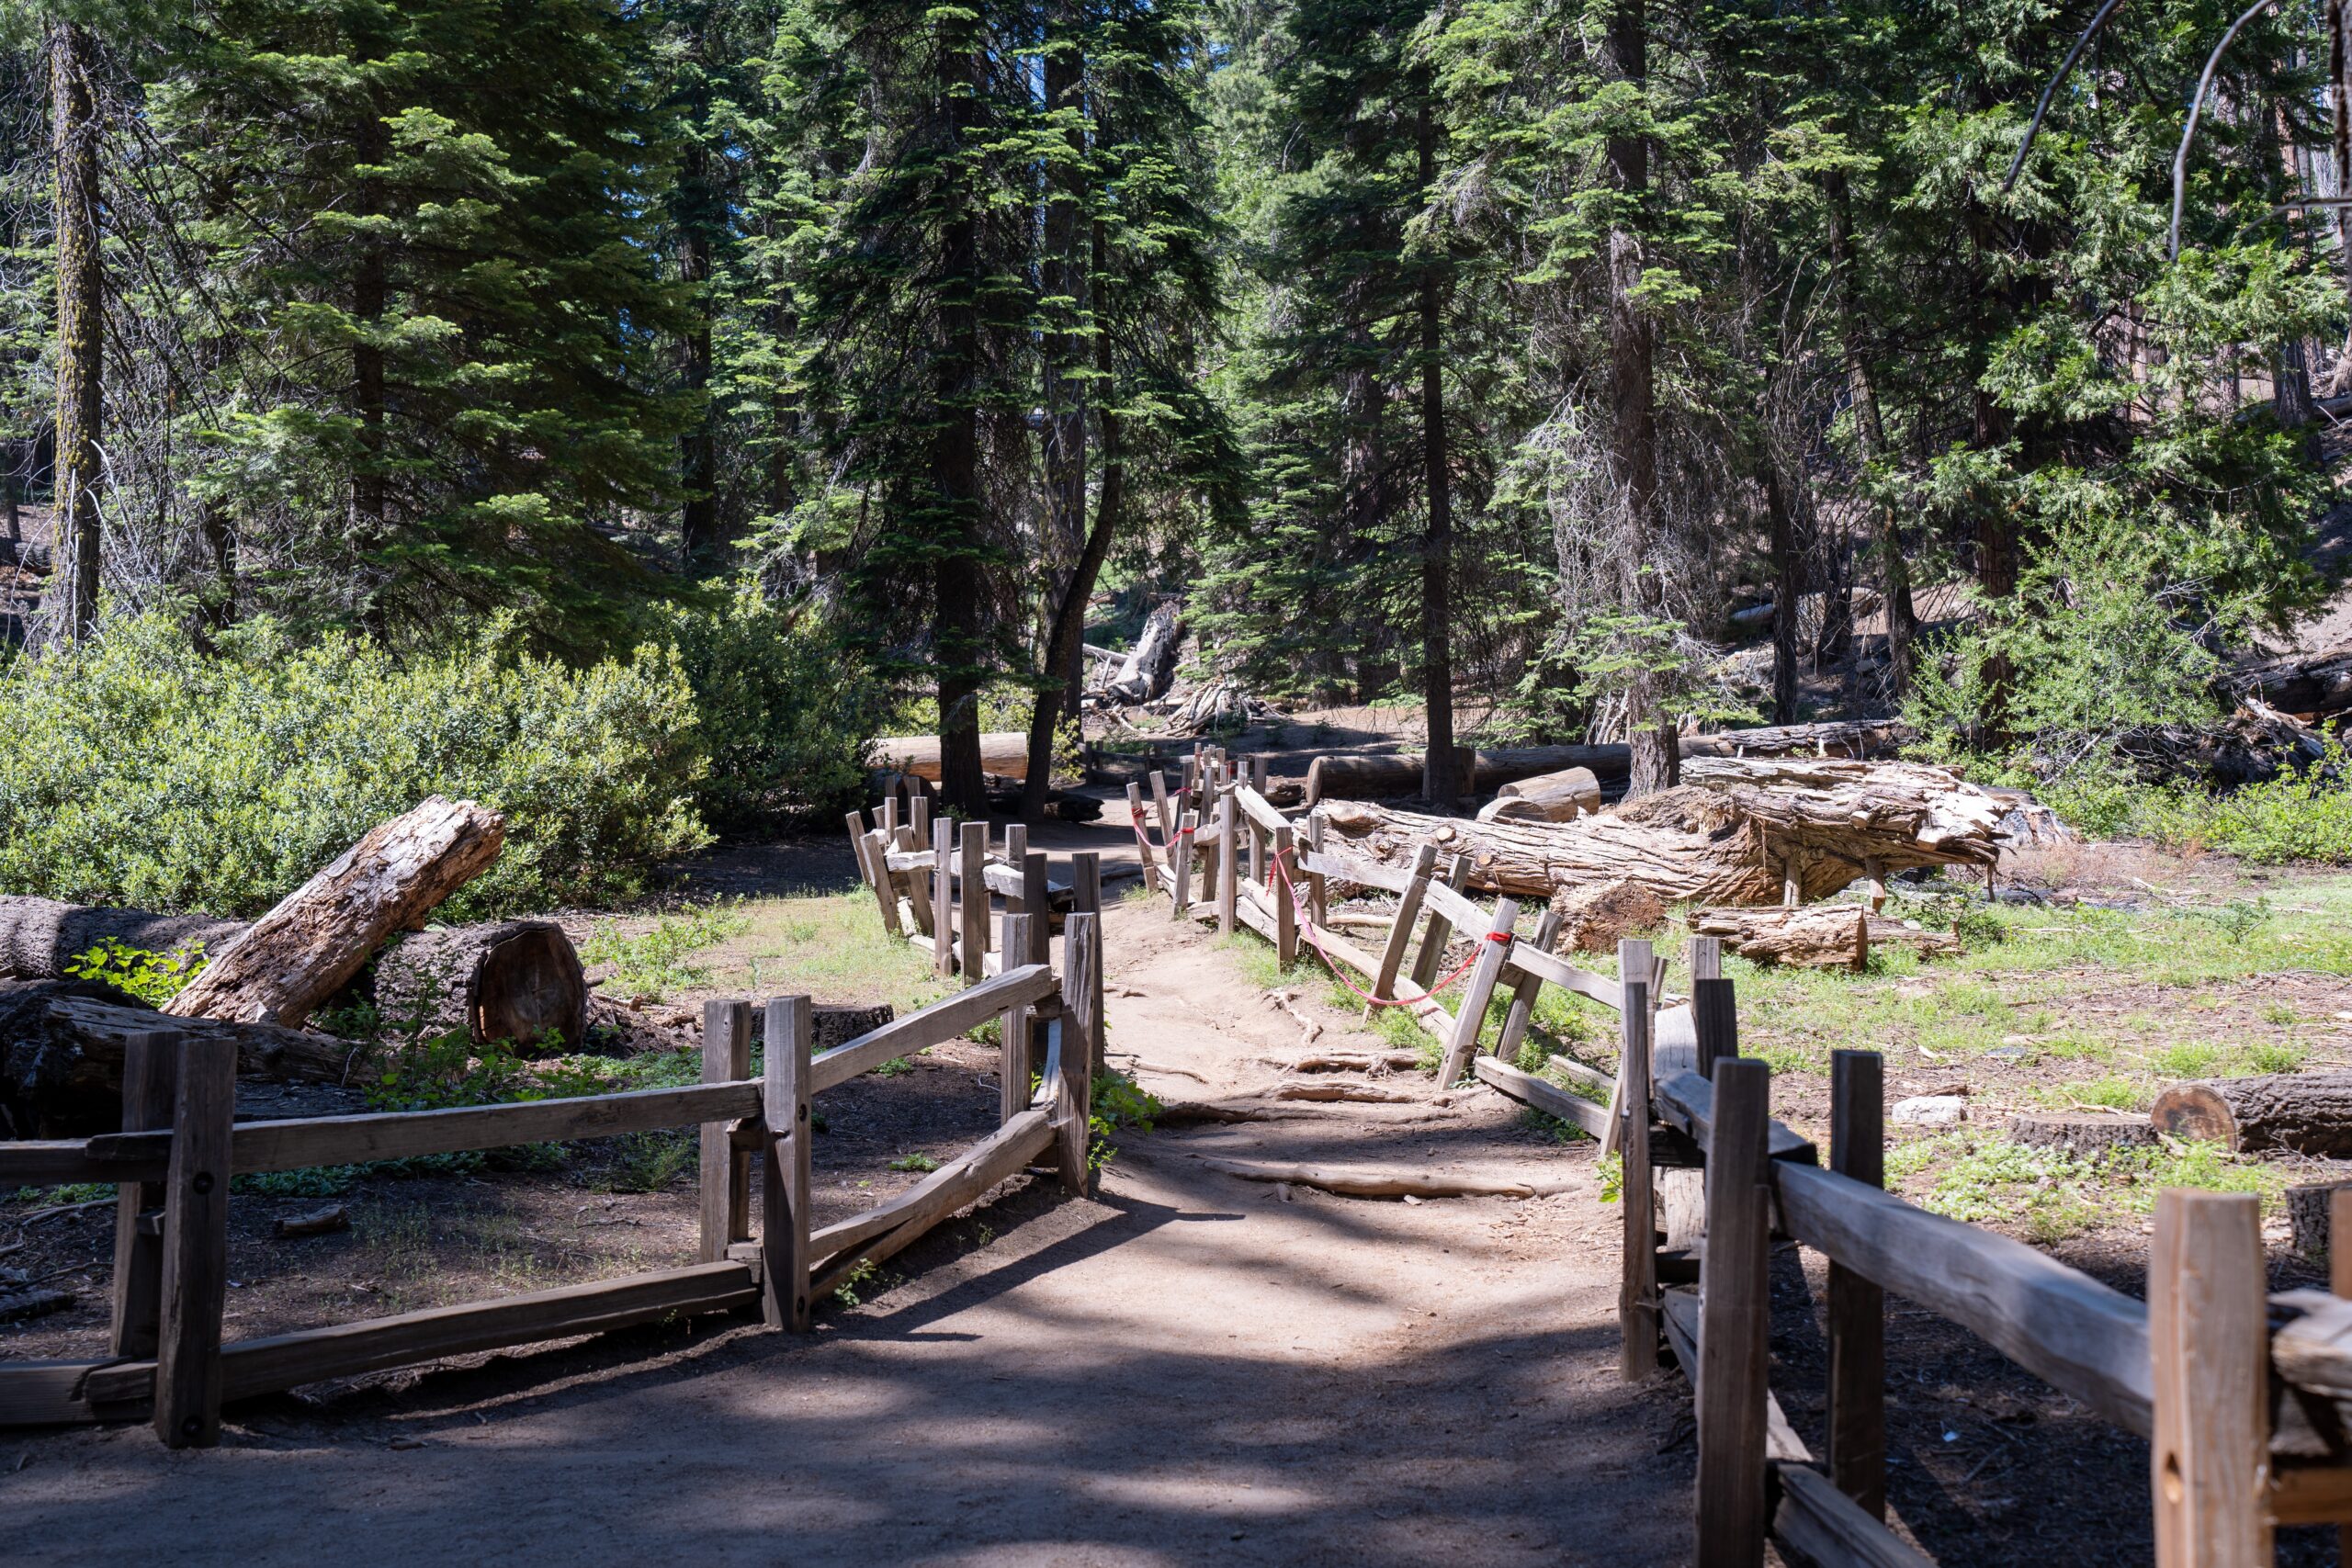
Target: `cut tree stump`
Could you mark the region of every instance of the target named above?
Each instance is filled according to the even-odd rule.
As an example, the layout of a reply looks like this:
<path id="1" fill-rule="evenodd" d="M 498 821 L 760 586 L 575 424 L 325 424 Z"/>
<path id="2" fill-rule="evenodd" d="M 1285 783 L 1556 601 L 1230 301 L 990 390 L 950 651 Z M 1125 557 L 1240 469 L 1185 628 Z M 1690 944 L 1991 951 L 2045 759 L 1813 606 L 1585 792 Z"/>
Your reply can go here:
<path id="1" fill-rule="evenodd" d="M 2277 1074 L 2174 1085 L 2159 1095 L 2150 1117 L 2156 1130 L 2176 1137 L 2222 1143 L 2233 1152 L 2251 1153 L 2278 1148 L 2324 1157 L 2352 1157 L 2352 1072 Z"/>
<path id="2" fill-rule="evenodd" d="M 1950 932 L 1913 928 L 1890 918 L 1871 916 L 1862 906 L 1836 905 L 1792 908 L 1710 908 L 1692 912 L 1687 919 L 1693 933 L 1719 938 L 1726 950 L 1756 962 L 1804 967 L 1863 969 L 1871 946 L 1911 946 L 1923 956 L 1958 956 L 1963 950 L 1961 941 Z"/>
<path id="3" fill-rule="evenodd" d="M 378 1012 L 401 1032 L 416 1037 L 441 1036 L 461 1029 L 478 1045 L 502 1040 L 525 1048 L 552 1043 L 566 1051 L 579 1046 L 584 1034 L 589 991 L 580 956 L 560 926 L 546 919 L 429 929 L 401 941 L 384 953 L 376 969 L 375 989 Z"/>
<path id="4" fill-rule="evenodd" d="M 434 796 L 403 816 L 379 825 L 253 925 L 243 937 L 213 957 L 205 971 L 166 1007 L 174 1016 L 299 1026 L 318 1006 L 346 986 L 378 947 L 397 931 L 417 930 L 431 911 L 493 862 L 503 845 L 504 818 L 474 803 Z"/>
<path id="5" fill-rule="evenodd" d="M 84 980 L 0 984 L 0 1116 L 6 1134 L 19 1137 L 67 1137 L 112 1131 L 119 1125 L 125 1042 L 134 1034 L 169 1028 L 190 1040 L 225 1038 L 235 1042 L 239 1073 L 327 1082 L 342 1082 L 365 1048 L 346 1040 L 263 1024 L 171 1019 L 108 986 Z"/>
<path id="6" fill-rule="evenodd" d="M 2145 1118 L 2120 1115 L 2109 1116 L 2019 1113 L 2010 1116 L 2006 1127 L 2010 1141 L 2029 1145 L 2058 1149 L 2078 1158 L 2090 1159 L 2121 1149 L 2152 1146 L 2160 1142 L 2155 1130 Z"/>
<path id="7" fill-rule="evenodd" d="M 0 980 L 28 981 L 63 978 L 66 964 L 108 940 L 136 949 L 169 955 L 200 946 L 208 958 L 225 949 L 247 931 L 246 923 L 200 915 L 166 915 L 140 909 L 74 905 L 29 896 L 0 894 Z"/>
<path id="8" fill-rule="evenodd" d="M 2286 1190 L 2286 1204 L 2290 1223 L 2294 1251 L 2309 1258 L 2331 1254 L 2330 1204 L 2335 1192 L 2352 1190 L 2352 1180 L 2290 1186 Z"/>

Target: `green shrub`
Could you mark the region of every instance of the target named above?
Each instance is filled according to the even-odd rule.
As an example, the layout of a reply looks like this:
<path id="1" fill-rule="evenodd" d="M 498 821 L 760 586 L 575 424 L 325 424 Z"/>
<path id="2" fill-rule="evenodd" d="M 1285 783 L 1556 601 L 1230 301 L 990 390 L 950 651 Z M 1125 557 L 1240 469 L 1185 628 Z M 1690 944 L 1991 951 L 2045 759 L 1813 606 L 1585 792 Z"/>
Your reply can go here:
<path id="1" fill-rule="evenodd" d="M 207 963 L 201 942 L 166 954 L 133 947 L 110 936 L 64 964 L 64 974 L 70 977 L 96 980 L 110 984 L 152 1006 L 161 1009 L 198 976 Z"/>
<path id="2" fill-rule="evenodd" d="M 886 696 L 865 660 L 850 657 L 808 616 L 780 607 L 748 588 L 718 610 L 664 610 L 654 623 L 660 637 L 674 645 L 701 719 L 701 738 L 713 764 L 695 791 L 702 816 L 714 826 L 732 832 L 767 828 L 842 807 L 862 795 L 862 747 L 879 724 Z"/>
<path id="3" fill-rule="evenodd" d="M 2348 755 L 2341 742 L 2330 739 L 2323 761 L 2301 773 L 2286 773 L 2223 795 L 2177 789 L 2150 795 L 2140 815 L 2139 829 L 2171 847 L 2216 849 L 2255 863 L 2269 864 L 2301 861 L 2352 865 L 2352 788 L 2346 785 Z"/>
<path id="4" fill-rule="evenodd" d="M 705 769 L 688 681 L 675 654 L 646 646 L 630 658 L 576 671 L 527 653 L 503 621 L 455 650 L 409 657 L 341 636 L 297 648 L 276 624 L 255 621 L 223 636 L 218 654 L 199 653 L 164 617 L 151 615 L 119 622 L 85 649 L 18 661 L 0 676 L 0 888 L 78 901 L 244 915 L 264 910 L 376 825 L 435 794 L 474 799 L 506 815 L 509 835 L 499 861 L 444 908 L 450 920 L 624 897 L 638 891 L 650 865 L 708 841 L 691 803 Z"/>

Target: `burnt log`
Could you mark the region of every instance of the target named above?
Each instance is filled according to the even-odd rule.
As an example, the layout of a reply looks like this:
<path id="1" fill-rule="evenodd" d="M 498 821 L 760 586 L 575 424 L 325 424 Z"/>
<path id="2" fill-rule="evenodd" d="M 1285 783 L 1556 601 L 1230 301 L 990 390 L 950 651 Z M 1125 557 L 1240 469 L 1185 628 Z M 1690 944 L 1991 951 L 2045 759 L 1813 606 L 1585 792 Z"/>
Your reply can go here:
<path id="1" fill-rule="evenodd" d="M 2220 1143 L 2237 1154 L 2278 1149 L 2331 1158 L 2352 1157 L 2352 1072 L 2278 1074 L 2178 1084 L 2163 1091 L 2150 1112 L 2156 1130 L 2175 1137 Z"/>
<path id="2" fill-rule="evenodd" d="M 433 796 L 414 809 L 375 829 L 258 920 L 170 1002 L 165 1010 L 177 1016 L 299 1026 L 316 1007 L 341 990 L 393 932 L 418 930 L 431 911 L 494 861 L 503 844 L 503 818 L 471 802 Z"/>
<path id="3" fill-rule="evenodd" d="M 580 956 L 561 927 L 547 919 L 431 929 L 408 937 L 388 950 L 378 963 L 375 978 L 376 1008 L 389 1025 L 412 1037 L 439 1036 L 461 1030 L 478 1045 L 502 1040 L 518 1045 L 576 1049 L 584 1036 L 589 991 Z"/>
<path id="4" fill-rule="evenodd" d="M 0 980 L 40 980 L 64 977 L 67 964 L 107 942 L 168 955 L 200 948 L 208 957 L 227 948 L 247 931 L 246 923 L 200 915 L 172 915 L 130 908 L 75 905 L 30 896 L 0 895 Z"/>
<path id="5" fill-rule="evenodd" d="M 236 1047 L 240 1074 L 325 1082 L 342 1082 L 365 1048 L 346 1040 L 266 1024 L 171 1017 L 102 982 L 71 980 L 0 984 L 0 1112 L 9 1134 L 20 1137 L 67 1137 L 114 1130 L 119 1126 L 122 1064 L 127 1038 L 135 1033 L 169 1029 L 190 1038 L 232 1040 Z"/>

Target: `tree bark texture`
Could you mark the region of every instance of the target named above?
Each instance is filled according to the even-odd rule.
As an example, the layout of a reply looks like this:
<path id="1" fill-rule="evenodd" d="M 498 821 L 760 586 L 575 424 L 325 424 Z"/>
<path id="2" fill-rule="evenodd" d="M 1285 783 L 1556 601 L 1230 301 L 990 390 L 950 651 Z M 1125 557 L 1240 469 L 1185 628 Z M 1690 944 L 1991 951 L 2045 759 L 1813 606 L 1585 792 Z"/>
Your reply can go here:
<path id="1" fill-rule="evenodd" d="M 1800 616 L 1805 590 L 1803 552 L 1790 500 L 1777 467 L 1768 457 L 1759 466 L 1758 475 L 1768 511 L 1775 592 L 1772 638 L 1774 656 L 1772 685 L 1773 721 L 1777 726 L 1795 723 L 1799 685 L 1797 663 Z"/>
<path id="2" fill-rule="evenodd" d="M 584 1035 L 589 992 L 581 959 L 560 925 L 546 920 L 520 920 L 424 931 L 398 942 L 379 959 L 374 978 L 377 1010 L 391 1027 L 411 1037 L 435 1037 L 462 1030 L 476 1045 L 502 1041 L 526 1049 L 546 1045 L 566 1050 L 577 1047 Z"/>
<path id="3" fill-rule="evenodd" d="M 937 429 L 933 440 L 932 474 L 941 536 L 935 542 L 933 566 L 933 632 L 943 805 L 967 818 L 986 815 L 986 790 L 980 761 L 978 705 L 983 635 L 981 598 L 976 581 L 982 503 L 980 479 L 980 393 L 984 377 L 978 300 L 985 286 L 978 194 L 959 187 L 945 196 L 943 266 L 946 285 L 940 310 L 942 340 L 936 370 L 938 388 Z M 965 73 L 964 89 L 944 94 L 948 147 L 967 149 L 986 71 L 970 12 L 942 11 L 943 51 Z"/>
<path id="4" fill-rule="evenodd" d="M 1442 384 L 1443 270 L 1434 258 L 1421 268 L 1419 283 L 1419 375 L 1426 513 L 1421 554 L 1422 685 L 1427 730 L 1422 795 L 1433 803 L 1450 807 L 1464 792 L 1464 779 L 1457 768 L 1453 735 L 1450 589 L 1453 551 L 1449 442 Z M 1416 115 L 1418 173 L 1423 200 L 1436 199 L 1436 126 L 1430 99 L 1431 85 L 1422 73 Z"/>
<path id="5" fill-rule="evenodd" d="M 2158 1096 L 2150 1116 L 2158 1131 L 2176 1137 L 2222 1143 L 2236 1154 L 2278 1149 L 2332 1158 L 2352 1157 L 2352 1072 L 2278 1074 L 2175 1085 Z"/>
<path id="6" fill-rule="evenodd" d="M 243 938 L 213 957 L 207 968 L 164 1010 L 175 1016 L 299 1026 L 312 1010 L 344 987 L 390 934 L 420 928 L 428 913 L 493 862 L 503 845 L 504 818 L 473 803 L 434 796 L 402 817 L 379 825 L 254 924 Z"/>
<path id="7" fill-rule="evenodd" d="M 0 980 L 28 981 L 63 978 L 66 965 L 103 942 L 116 942 L 130 948 L 169 955 L 200 945 L 208 958 L 228 948 L 249 930 L 245 923 L 201 915 L 169 915 L 131 908 L 80 906 L 29 896 L 0 895 Z"/>
<path id="8" fill-rule="evenodd" d="M 899 772 L 936 783 L 942 779 L 941 742 L 937 737 L 885 737 L 873 741 L 869 765 L 878 769 Z M 1023 777 L 1028 772 L 1031 754 L 1029 737 L 1018 731 L 991 731 L 976 737 L 978 763 L 985 773 L 1015 778 Z"/>
<path id="9" fill-rule="evenodd" d="M 1864 969 L 1871 946 L 1910 946 L 1923 956 L 1953 956 L 1962 952 L 1962 942 L 1949 932 L 1912 929 L 1891 918 L 1871 916 L 1862 905 L 1790 908 L 1711 908 L 1695 911 L 1687 919 L 1693 934 L 1719 938 L 1727 950 L 1756 962 L 1798 967 Z"/>
<path id="10" fill-rule="evenodd" d="M 236 1043 L 239 1072 L 327 1082 L 341 1082 L 364 1049 L 349 1041 L 271 1025 L 168 1017 L 103 984 L 79 981 L 45 981 L 0 985 L 0 1114 L 6 1120 L 6 1134 L 19 1137 L 68 1137 L 114 1130 L 119 1125 L 124 1042 L 134 1032 L 170 1029 L 194 1038 L 227 1038 Z"/>
<path id="11" fill-rule="evenodd" d="M 92 634 L 96 626 L 100 580 L 100 425 L 104 341 L 98 130 L 92 81 L 93 44 L 83 26 L 53 18 L 47 27 L 51 69 L 56 283 L 58 311 L 56 362 L 55 502 L 54 536 L 67 564 L 56 584 L 63 590 L 62 632 L 77 642 Z"/>

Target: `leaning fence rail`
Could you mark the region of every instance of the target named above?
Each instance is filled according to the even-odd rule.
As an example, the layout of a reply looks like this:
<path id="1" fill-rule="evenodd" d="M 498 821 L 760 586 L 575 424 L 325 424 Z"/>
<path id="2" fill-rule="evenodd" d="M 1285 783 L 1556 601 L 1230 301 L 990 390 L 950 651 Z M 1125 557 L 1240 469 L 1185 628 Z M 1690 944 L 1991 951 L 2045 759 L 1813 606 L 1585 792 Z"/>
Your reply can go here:
<path id="1" fill-rule="evenodd" d="M 0 1183 L 113 1182 L 119 1193 L 108 1357 L 0 1365 L 0 1427 L 151 1416 L 159 1438 L 175 1448 L 216 1443 L 223 1401 L 433 1359 L 683 1316 L 759 1307 L 771 1327 L 806 1330 L 813 1304 L 857 1269 L 892 1255 L 1026 1166 L 1050 1156 L 1068 1191 L 1087 1191 L 1091 1073 L 1100 1043 L 1100 931 L 1091 914 L 1068 919 L 1062 978 L 1044 962 L 1021 964 L 930 1007 L 820 1054 L 812 1054 L 813 1011 L 805 995 L 768 1002 L 763 1074 L 751 1077 L 751 1004 L 718 1000 L 707 1005 L 700 1085 L 449 1110 L 234 1122 L 235 1055 L 231 1043 L 157 1030 L 126 1042 L 124 1131 L 79 1140 L 0 1144 Z M 686 1125 L 701 1127 L 699 1261 L 689 1266 L 492 1300 L 238 1340 L 223 1340 L 232 1178 L 247 1174 L 597 1137 Z M 828 1226 L 811 1228 L 809 1186 L 812 1099 L 900 1055 L 955 1038 L 991 1018 L 1003 1021 L 1000 1128 L 901 1195 Z M 1004 950 L 1026 951 L 1035 929 L 1026 914 L 1006 919 Z M 762 1193 L 755 1212 L 751 1194 L 755 1164 Z"/>

